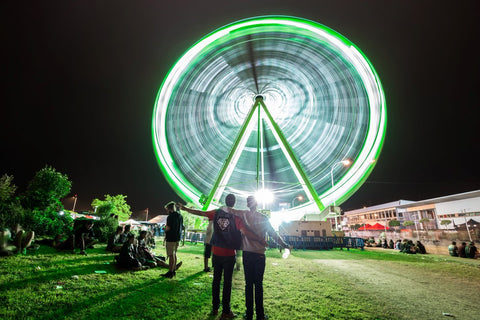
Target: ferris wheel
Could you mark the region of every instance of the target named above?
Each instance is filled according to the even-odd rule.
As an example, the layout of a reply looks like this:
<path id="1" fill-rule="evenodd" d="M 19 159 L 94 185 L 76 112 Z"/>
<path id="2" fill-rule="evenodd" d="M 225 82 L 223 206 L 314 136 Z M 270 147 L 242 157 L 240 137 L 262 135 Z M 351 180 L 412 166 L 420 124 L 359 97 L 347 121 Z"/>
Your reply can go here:
<path id="1" fill-rule="evenodd" d="M 262 194 L 261 203 L 273 212 L 310 213 L 321 211 L 328 205 L 339 205 L 359 188 L 374 167 L 382 146 L 386 127 L 386 105 L 381 83 L 372 65 L 359 49 L 342 35 L 318 23 L 300 18 L 284 16 L 262 16 L 239 21 L 218 29 L 201 39 L 182 55 L 164 79 L 155 103 L 152 125 L 153 142 L 158 162 L 169 184 L 184 200 L 206 209 L 218 207 L 229 192 L 237 195 L 237 207 L 244 207 L 246 195 Z"/>

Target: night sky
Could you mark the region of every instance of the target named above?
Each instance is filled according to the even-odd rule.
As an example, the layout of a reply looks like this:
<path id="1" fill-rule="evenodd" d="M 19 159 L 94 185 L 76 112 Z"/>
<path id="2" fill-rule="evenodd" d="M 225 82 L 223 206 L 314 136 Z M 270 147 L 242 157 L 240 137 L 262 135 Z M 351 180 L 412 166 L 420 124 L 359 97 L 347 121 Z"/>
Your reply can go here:
<path id="1" fill-rule="evenodd" d="M 149 208 L 152 215 L 160 213 L 167 201 L 180 199 L 170 188 L 156 163 L 151 136 L 151 122 L 154 101 L 160 86 L 169 69 L 184 52 L 199 39 L 217 28 L 244 18 L 270 14 L 292 15 L 316 21 L 338 32 L 357 45 L 370 60 L 382 81 L 387 103 L 387 134 L 381 155 L 373 172 L 365 183 L 341 208 L 347 210 L 401 199 L 419 200 L 480 189 L 479 146 L 480 55 L 476 44 L 480 39 L 480 1 L 470 1 L 319 1 L 244 0 L 240 1 L 136 1 L 3 1 L 0 5 L 1 63 L 0 154 L 0 175 L 6 173 L 15 177 L 14 182 L 22 192 L 36 171 L 48 164 L 67 175 L 73 183 L 71 196 L 78 193 L 77 210 L 88 210 L 93 199 L 108 194 L 125 194 L 133 212 Z M 65 201 L 69 210 L 74 201 Z"/>

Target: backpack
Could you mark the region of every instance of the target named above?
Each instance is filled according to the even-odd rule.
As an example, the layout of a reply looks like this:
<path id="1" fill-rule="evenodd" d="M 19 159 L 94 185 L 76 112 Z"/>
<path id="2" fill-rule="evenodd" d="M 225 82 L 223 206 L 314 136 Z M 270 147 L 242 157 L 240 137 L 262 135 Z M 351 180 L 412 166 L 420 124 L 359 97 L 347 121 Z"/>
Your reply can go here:
<path id="1" fill-rule="evenodd" d="M 215 214 L 213 222 L 213 235 L 211 241 L 211 245 L 223 248 L 230 249 L 240 249 L 242 240 L 240 231 L 236 227 L 235 217 L 231 214 L 224 211 L 220 209 L 218 209 Z"/>

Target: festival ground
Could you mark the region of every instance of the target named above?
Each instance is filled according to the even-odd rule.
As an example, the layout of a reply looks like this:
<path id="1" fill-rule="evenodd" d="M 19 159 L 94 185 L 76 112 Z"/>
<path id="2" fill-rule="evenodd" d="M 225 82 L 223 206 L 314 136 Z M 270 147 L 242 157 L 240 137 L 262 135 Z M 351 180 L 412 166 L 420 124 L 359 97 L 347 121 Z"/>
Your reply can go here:
<path id="1" fill-rule="evenodd" d="M 363 251 L 359 249 L 320 251 L 294 250 L 288 259 L 282 259 L 281 254 L 275 249 L 267 251 L 267 264 L 264 283 L 266 312 L 272 319 L 441 319 L 451 315 L 458 319 L 478 319 L 478 310 L 475 306 L 480 286 L 480 261 L 439 255 L 406 255 L 394 250 L 373 250 L 368 249 Z M 212 273 L 203 273 L 203 246 L 187 244 L 179 249 L 179 259 L 184 262 L 175 279 L 166 279 L 160 276 L 166 269 L 153 269 L 136 272 L 119 271 L 113 264 L 113 254 L 105 253 L 103 246 L 89 250 L 87 256 L 74 255 L 57 251 L 44 246 L 37 251 L 0 260 L 0 319 L 25 318 L 52 319 L 216 319 L 208 316 L 211 306 L 211 289 Z M 232 297 L 232 309 L 241 316 L 244 311 L 244 282 L 242 270 L 234 273 Z M 159 244 L 156 251 L 163 254 L 165 249 Z"/>

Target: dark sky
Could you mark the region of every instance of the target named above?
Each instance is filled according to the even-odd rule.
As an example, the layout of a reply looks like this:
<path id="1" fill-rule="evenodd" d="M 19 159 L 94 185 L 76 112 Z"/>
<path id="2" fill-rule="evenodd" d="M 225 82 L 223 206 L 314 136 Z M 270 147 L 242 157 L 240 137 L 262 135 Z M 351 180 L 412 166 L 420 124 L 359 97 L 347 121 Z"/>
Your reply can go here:
<path id="1" fill-rule="evenodd" d="M 480 1 L 358 1 L 302 1 L 262 0 L 245 1 L 2 1 L 0 5 L 1 62 L 0 157 L 0 174 L 13 175 L 21 192 L 36 172 L 47 164 L 68 175 L 73 183 L 72 194 L 78 194 L 77 209 L 89 209 L 91 201 L 106 194 L 125 194 L 134 212 L 149 207 L 152 214 L 158 214 L 168 200 L 181 200 L 167 184 L 156 162 L 151 140 L 151 121 L 156 94 L 167 72 L 185 50 L 206 34 L 229 23 L 248 17 L 271 14 L 292 15 L 316 21 L 335 30 L 357 45 L 371 61 L 381 79 L 387 102 L 387 134 L 382 153 L 374 170 L 364 185 L 342 207 L 346 210 L 400 199 L 417 200 L 480 189 L 479 146 L 479 73 L 480 7 Z"/>

